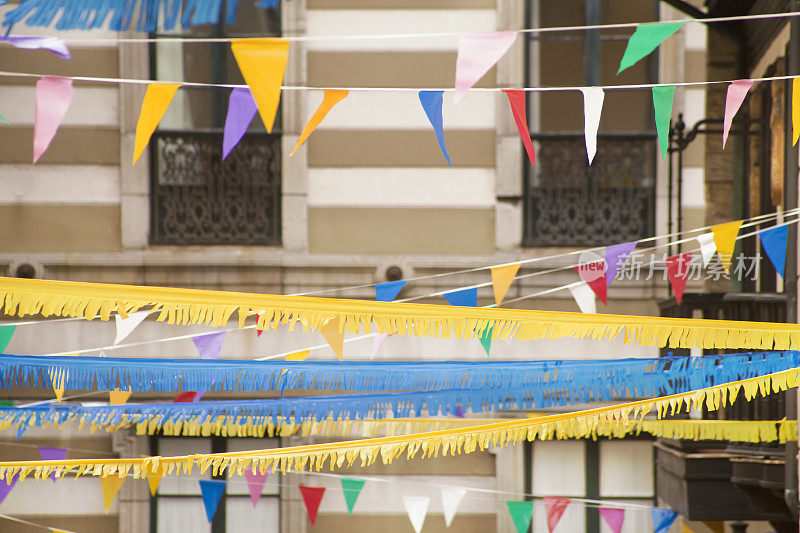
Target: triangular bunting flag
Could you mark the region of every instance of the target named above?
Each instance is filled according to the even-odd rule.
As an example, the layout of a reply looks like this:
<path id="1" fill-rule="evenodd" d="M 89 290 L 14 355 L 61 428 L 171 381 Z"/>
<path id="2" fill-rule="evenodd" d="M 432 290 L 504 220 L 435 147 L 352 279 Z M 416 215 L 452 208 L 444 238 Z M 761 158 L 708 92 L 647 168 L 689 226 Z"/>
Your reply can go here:
<path id="1" fill-rule="evenodd" d="M 741 220 L 713 226 L 711 229 L 714 236 L 714 240 L 720 261 L 726 272 L 730 272 L 730 266 L 737 236 L 743 221 Z"/>
<path id="2" fill-rule="evenodd" d="M 650 508 L 654 531 L 654 533 L 667 533 L 677 517 L 677 513 L 671 509 L 657 508 Z"/>
<path id="3" fill-rule="evenodd" d="M 323 487 L 313 487 L 301 485 L 297 485 L 300 491 L 306 508 L 311 525 L 313 526 L 315 522 L 320 504 L 326 489 Z"/>
<path id="4" fill-rule="evenodd" d="M 125 478 L 121 478 L 117 476 L 109 476 L 100 479 L 101 488 L 105 509 L 105 513 L 108 514 L 110 508 L 120 489 L 125 482 Z"/>
<path id="5" fill-rule="evenodd" d="M 109 405 L 122 405 L 126 403 L 132 394 L 132 391 L 121 391 L 118 389 L 109 392 Z"/>
<path id="6" fill-rule="evenodd" d="M 716 245 L 714 241 L 714 235 L 712 231 L 698 236 L 696 239 L 700 246 L 700 250 L 704 268 L 709 262 L 716 251 Z"/>
<path id="7" fill-rule="evenodd" d="M 346 505 L 348 510 L 348 514 L 352 514 L 353 509 L 356 502 L 365 483 L 366 480 L 354 478 L 342 477 L 340 480 Z"/>
<path id="8" fill-rule="evenodd" d="M 675 86 L 658 86 L 652 88 L 652 93 L 656 126 L 660 149 L 663 157 L 665 157 L 669 148 L 669 133 L 673 101 Z"/>
<path id="9" fill-rule="evenodd" d="M 384 342 L 391 335 L 387 334 L 376 334 L 373 338 L 373 345 L 370 357 L 372 360 Z"/>
<path id="10" fill-rule="evenodd" d="M 116 335 L 114 345 L 118 344 L 123 340 L 138 326 L 139 326 L 150 313 L 150 310 L 138 311 L 129 314 L 127 318 L 122 318 L 120 314 L 115 315 L 116 331 Z"/>
<path id="11" fill-rule="evenodd" d="M 547 522 L 549 532 L 553 533 L 556 527 L 570 502 L 570 499 L 558 497 L 547 497 L 543 498 Z"/>
<path id="12" fill-rule="evenodd" d="M 66 60 L 71 60 L 71 54 L 64 41 L 53 37 L 19 36 L 9 36 L 5 37 L 0 37 L 0 41 L 5 41 L 17 48 L 22 49 L 27 49 L 31 50 L 40 49 L 46 50 Z"/>
<path id="13" fill-rule="evenodd" d="M 50 447 L 39 446 L 38 451 L 42 460 L 45 461 L 60 461 L 65 459 L 67 454 L 67 450 L 62 448 L 54 448 Z M 56 472 L 52 472 L 49 477 L 54 482 L 56 482 L 55 473 Z"/>
<path id="14" fill-rule="evenodd" d="M 463 289 L 447 292 L 442 295 L 448 302 L 449 304 L 454 306 L 477 307 L 477 294 L 478 290 L 477 287 Z"/>
<path id="15" fill-rule="evenodd" d="M 599 511 L 600 515 L 610 528 L 613 533 L 620 533 L 621 531 L 624 520 L 624 509 L 599 507 Z"/>
<path id="16" fill-rule="evenodd" d="M 507 95 L 513 116 L 531 165 L 535 165 L 535 150 L 532 143 L 527 122 L 525 98 L 525 91 L 514 89 L 504 89 L 503 92 Z"/>
<path id="17" fill-rule="evenodd" d="M 301 350 L 303 351 L 294 352 L 286 355 L 286 361 L 302 361 L 306 359 L 310 353 L 310 350 Z"/>
<path id="18" fill-rule="evenodd" d="M 305 126 L 295 146 L 289 156 L 293 155 L 311 134 L 334 106 L 349 95 L 349 90 L 333 89 L 325 89 L 322 102 Z"/>
<path id="19" fill-rule="evenodd" d="M 192 340 L 196 347 L 201 358 L 204 359 L 218 359 L 220 356 L 222 345 L 225 339 L 226 332 L 222 331 L 192 337 Z"/>
<path id="20" fill-rule="evenodd" d="M 517 36 L 516 30 L 490 33 L 468 34 L 461 37 L 458 48 L 455 79 L 455 95 L 454 100 L 457 104 L 470 88 L 474 86 L 507 52 L 513 44 Z"/>
<path id="21" fill-rule="evenodd" d="M 607 297 L 606 273 L 606 266 L 605 261 L 601 260 L 592 262 L 580 264 L 574 268 L 579 275 L 588 285 L 591 289 L 603 303 L 605 306 Z"/>
<path id="22" fill-rule="evenodd" d="M 264 330 L 260 329 L 258 329 L 258 323 L 260 316 L 260 314 L 256 314 L 256 324 L 257 330 L 256 328 L 257 336 L 258 337 L 260 337 Z"/>
<path id="23" fill-rule="evenodd" d="M 654 51 L 663 41 L 676 32 L 686 23 L 684 22 L 678 22 L 676 23 L 670 23 L 642 24 L 638 25 L 633 35 L 629 38 L 627 46 L 622 58 L 617 75 Z"/>
<path id="24" fill-rule="evenodd" d="M 596 307 L 595 294 L 585 281 L 577 284 L 569 285 L 568 288 L 579 307 L 582 313 L 596 314 Z"/>
<path id="25" fill-rule="evenodd" d="M 442 113 L 443 101 L 443 91 L 419 91 L 418 96 L 423 109 L 427 116 L 435 133 L 436 138 L 448 166 L 452 166 L 450 158 L 446 148 L 443 130 L 443 117 Z"/>
<path id="26" fill-rule="evenodd" d="M 24 424 L 22 424 L 17 428 L 16 440 L 18 440 L 23 436 L 26 431 L 28 426 Z"/>
<path id="27" fill-rule="evenodd" d="M 252 468 L 245 468 L 245 475 L 251 500 L 253 507 L 256 507 L 261 497 L 262 492 L 268 476 L 268 473 L 254 472 Z"/>
<path id="28" fill-rule="evenodd" d="M 691 251 L 666 258 L 666 267 L 667 275 L 673 290 L 678 305 L 680 305 L 690 271 L 690 265 L 692 257 Z"/>
<path id="29" fill-rule="evenodd" d="M 0 327 L 0 352 L 4 352 L 11 340 L 15 332 L 16 326 L 14 325 L 4 325 Z"/>
<path id="30" fill-rule="evenodd" d="M 766 254 L 770 260 L 778 274 L 783 278 L 784 276 L 787 244 L 788 230 L 788 225 L 781 225 L 758 232 L 759 237 Z"/>
<path id="31" fill-rule="evenodd" d="M 597 137 L 604 99 L 604 92 L 602 88 L 596 87 L 581 88 L 584 101 L 584 116 L 585 142 L 589 164 L 591 165 L 596 154 Z"/>
<path id="32" fill-rule="evenodd" d="M 147 480 L 151 496 L 155 496 L 163 476 L 156 474 L 147 474 Z"/>
<path id="33" fill-rule="evenodd" d="M 143 152 L 157 126 L 170 104 L 180 84 L 162 84 L 154 83 L 148 85 L 142 105 L 139 118 L 137 123 L 133 159 L 133 163 L 136 163 Z"/>
<path id="34" fill-rule="evenodd" d="M 280 93 L 289 51 L 289 40 L 282 38 L 253 38 L 233 40 L 231 44 L 231 48 L 240 70 L 258 107 L 262 120 L 267 131 L 271 134 L 280 99 Z"/>
<path id="35" fill-rule="evenodd" d="M 606 283 L 608 287 L 615 277 L 619 269 L 626 261 L 631 252 L 635 249 L 638 241 L 634 241 L 625 243 L 608 246 L 605 250 L 606 274 Z"/>
<path id="36" fill-rule="evenodd" d="M 400 291 L 403 289 L 407 282 L 406 280 L 388 282 L 375 284 L 375 297 L 376 301 L 390 302 L 395 300 Z"/>
<path id="37" fill-rule="evenodd" d="M 754 82 L 751 80 L 734 80 L 727 88 L 725 108 L 723 123 L 723 150 L 725 147 L 726 143 L 733 119 L 742 104 Z"/>
<path id="38" fill-rule="evenodd" d="M 796 145 L 800 136 L 800 77 L 794 77 L 792 83 L 792 131 L 793 145 Z"/>
<path id="39" fill-rule="evenodd" d="M 73 96 L 73 79 L 54 76 L 44 76 L 36 83 L 35 98 L 35 113 L 33 151 L 33 163 L 36 163 L 48 148 L 66 114 Z"/>
<path id="40" fill-rule="evenodd" d="M 515 501 L 506 501 L 507 507 L 510 514 L 516 530 L 519 533 L 527 533 L 529 526 L 530 526 L 533 514 L 533 502 Z"/>
<path id="41" fill-rule="evenodd" d="M 233 148 L 237 145 L 248 129 L 253 119 L 258 108 L 248 88 L 238 87 L 232 90 L 229 99 L 228 108 L 223 133 L 223 159 L 227 158 Z"/>
<path id="42" fill-rule="evenodd" d="M 209 523 L 211 522 L 216 511 L 220 500 L 226 488 L 226 482 L 222 480 L 199 480 L 201 494 L 207 517 Z"/>
<path id="43" fill-rule="evenodd" d="M 466 493 L 465 489 L 454 487 L 443 487 L 441 491 L 442 506 L 445 522 L 447 527 L 450 527 L 455 516 L 456 512 L 461 500 Z"/>
<path id="44" fill-rule="evenodd" d="M 480 337 L 480 341 L 485 351 L 487 356 L 490 355 L 490 346 L 491 348 L 493 330 L 494 326 L 485 329 Z"/>
<path id="45" fill-rule="evenodd" d="M 177 394 L 171 403 L 186 403 L 193 402 L 198 394 L 198 392 L 194 391 L 184 391 Z"/>
<path id="46" fill-rule="evenodd" d="M 2 503 L 14 487 L 19 478 L 19 474 L 17 472 L 8 482 L 6 479 L 0 480 L 0 503 Z"/>
<path id="47" fill-rule="evenodd" d="M 344 332 L 339 330 L 340 320 L 338 316 L 327 321 L 324 325 L 319 328 L 320 333 L 322 334 L 331 348 L 337 356 L 338 360 L 342 360 L 343 356 L 343 344 Z"/>
<path id="48" fill-rule="evenodd" d="M 429 505 L 429 498 L 418 496 L 403 496 L 403 502 L 409 518 L 416 533 L 420 533 L 422 529 L 426 516 Z"/>
<path id="49" fill-rule="evenodd" d="M 521 265 L 518 263 L 511 264 L 492 267 L 490 269 L 493 286 L 494 297 L 497 305 L 500 305 L 507 293 Z"/>

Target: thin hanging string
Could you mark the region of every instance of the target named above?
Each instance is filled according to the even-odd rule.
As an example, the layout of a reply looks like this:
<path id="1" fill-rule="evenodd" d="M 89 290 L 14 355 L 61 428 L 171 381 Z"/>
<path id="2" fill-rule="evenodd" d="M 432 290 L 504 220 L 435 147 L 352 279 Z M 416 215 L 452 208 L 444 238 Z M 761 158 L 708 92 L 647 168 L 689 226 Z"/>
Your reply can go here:
<path id="1" fill-rule="evenodd" d="M 68 530 L 61 528 L 55 528 L 32 522 L 8 515 L 0 514 L 0 518 L 30 526 L 39 528 L 44 529 L 50 531 L 60 531 L 64 533 L 75 533 L 70 530 Z"/>
<path id="2" fill-rule="evenodd" d="M 638 22 L 529 28 L 525 28 L 517 30 L 506 30 L 521 33 L 547 33 L 598 30 L 629 29 L 641 26 L 659 26 L 672 24 L 701 23 L 701 24 L 782 18 L 788 18 L 800 16 L 800 12 L 784 12 L 749 15 L 740 15 L 736 16 L 662 20 L 649 22 Z M 334 40 L 364 40 L 409 39 L 448 37 L 458 37 L 466 35 L 476 35 L 497 33 L 494 31 L 485 31 L 481 32 L 437 32 L 381 34 L 343 35 L 319 35 L 285 36 L 280 38 L 293 42 L 327 41 Z M 241 39 L 242 38 L 231 38 L 172 37 L 168 35 L 160 38 L 113 38 L 69 37 L 59 38 L 66 43 L 161 43 L 168 41 L 179 43 L 223 43 Z"/>

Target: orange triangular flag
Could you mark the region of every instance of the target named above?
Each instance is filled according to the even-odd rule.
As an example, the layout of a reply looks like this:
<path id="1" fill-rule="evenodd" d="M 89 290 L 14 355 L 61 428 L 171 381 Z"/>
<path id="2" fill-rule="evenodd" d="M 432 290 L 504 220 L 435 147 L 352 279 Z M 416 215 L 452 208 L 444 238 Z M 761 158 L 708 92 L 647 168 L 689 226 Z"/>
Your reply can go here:
<path id="1" fill-rule="evenodd" d="M 303 350 L 286 355 L 286 361 L 302 361 L 306 359 L 310 353 L 310 350 Z"/>
<path id="2" fill-rule="evenodd" d="M 109 401 L 110 405 L 121 405 L 126 403 L 131 395 L 133 391 L 121 391 L 118 389 L 113 390 L 109 392 Z"/>
<path id="3" fill-rule="evenodd" d="M 121 487 L 125 483 L 125 478 L 120 478 L 117 476 L 110 476 L 105 478 L 100 478 L 101 487 L 106 513 L 107 514 L 115 498 Z"/>
<path id="4" fill-rule="evenodd" d="M 497 305 L 500 305 L 512 283 L 521 265 L 517 263 L 518 264 L 503 265 L 490 268 L 493 286 L 495 300 Z"/>
<path id="5" fill-rule="evenodd" d="M 271 133 L 278 108 L 282 82 L 288 57 L 289 41 L 283 38 L 253 38 L 249 39 L 239 39 L 231 41 L 231 48 L 240 70 L 258 107 L 261 118 L 268 132 Z"/>
<path id="6" fill-rule="evenodd" d="M 735 245 L 736 237 L 743 222 L 744 221 L 740 220 L 714 226 L 711 228 L 719 257 L 721 263 L 726 272 L 730 272 L 730 266 Z"/>
<path id="7" fill-rule="evenodd" d="M 151 495 L 151 496 L 155 496 L 159 485 L 163 476 L 156 474 L 147 474 L 147 479 Z"/>
<path id="8" fill-rule="evenodd" d="M 294 154 L 325 117 L 332 107 L 349 95 L 349 90 L 329 89 L 325 89 L 323 100 L 313 115 L 305 126 L 294 148 L 290 154 L 290 156 Z"/>
<path id="9" fill-rule="evenodd" d="M 340 321 L 340 317 L 329 319 L 322 327 L 318 328 L 330 346 L 336 354 L 339 360 L 342 360 L 343 354 L 343 331 L 340 331 L 339 327 Z"/>
<path id="10" fill-rule="evenodd" d="M 137 125 L 133 158 L 134 165 L 143 152 L 157 126 L 170 104 L 180 84 L 162 84 L 154 83 L 148 85 L 142 105 Z"/>

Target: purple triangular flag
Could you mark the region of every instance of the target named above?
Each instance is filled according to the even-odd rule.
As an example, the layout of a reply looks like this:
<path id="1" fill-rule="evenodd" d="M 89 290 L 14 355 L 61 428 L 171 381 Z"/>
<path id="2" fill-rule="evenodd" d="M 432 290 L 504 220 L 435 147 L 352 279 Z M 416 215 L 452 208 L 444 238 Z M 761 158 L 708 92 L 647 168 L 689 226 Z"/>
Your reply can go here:
<path id="1" fill-rule="evenodd" d="M 67 454 L 67 449 L 39 446 L 38 450 L 42 460 L 45 461 L 59 461 L 65 459 Z M 53 482 L 56 481 L 54 472 L 49 475 Z"/>
<path id="2" fill-rule="evenodd" d="M 248 88 L 234 88 L 231 93 L 229 99 L 229 104 L 223 134 L 223 160 L 227 157 L 231 151 L 239 142 L 247 130 L 257 110 L 257 106 Z"/>
<path id="3" fill-rule="evenodd" d="M 247 468 L 245 473 L 251 500 L 253 506 L 255 508 L 261 496 L 262 491 L 268 476 L 268 473 L 253 473 L 252 468 Z"/>
<path id="4" fill-rule="evenodd" d="M 41 49 L 49 51 L 64 59 L 71 60 L 70 52 L 63 41 L 54 37 L 20 36 L 10 36 L 8 37 L 0 37 L 0 40 L 6 40 L 16 48 L 25 49 Z"/>
<path id="5" fill-rule="evenodd" d="M 632 241 L 630 242 L 613 245 L 606 247 L 605 253 L 606 269 L 606 285 L 609 286 L 616 275 L 620 266 L 624 264 L 627 258 L 636 246 L 639 241 Z"/>
<path id="6" fill-rule="evenodd" d="M 0 481 L 0 503 L 3 502 L 14 487 L 19 477 L 19 472 L 11 478 L 10 482 L 8 482 L 4 479 Z"/>
<path id="7" fill-rule="evenodd" d="M 220 355 L 222 345 L 224 341 L 226 332 L 222 331 L 193 337 L 192 339 L 202 359 L 218 359 Z"/>

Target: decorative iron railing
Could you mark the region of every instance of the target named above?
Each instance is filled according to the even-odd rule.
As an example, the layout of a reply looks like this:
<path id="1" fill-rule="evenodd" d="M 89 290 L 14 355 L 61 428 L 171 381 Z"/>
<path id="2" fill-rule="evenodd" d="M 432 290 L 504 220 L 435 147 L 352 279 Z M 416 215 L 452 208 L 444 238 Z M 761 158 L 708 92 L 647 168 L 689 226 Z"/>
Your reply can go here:
<path id="1" fill-rule="evenodd" d="M 153 149 L 151 180 L 151 244 L 194 245 L 227 244 L 250 245 L 281 244 L 281 151 L 280 134 L 247 134 L 223 162 L 221 152 L 222 134 L 214 132 L 191 132 L 157 131 L 150 142 Z"/>

